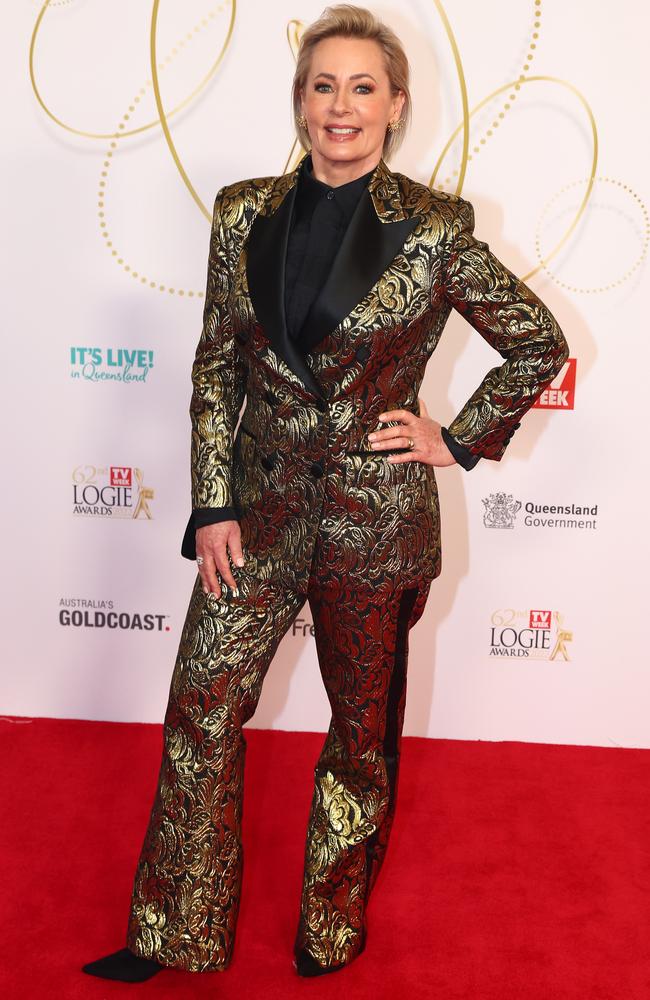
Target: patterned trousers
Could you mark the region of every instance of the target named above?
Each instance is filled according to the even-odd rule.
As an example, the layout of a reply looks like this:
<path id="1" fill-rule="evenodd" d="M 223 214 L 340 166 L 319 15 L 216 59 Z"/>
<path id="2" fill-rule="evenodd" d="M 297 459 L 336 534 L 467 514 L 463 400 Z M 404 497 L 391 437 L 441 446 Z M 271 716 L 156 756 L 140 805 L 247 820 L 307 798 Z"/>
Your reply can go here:
<path id="1" fill-rule="evenodd" d="M 319 665 L 333 714 L 317 765 L 307 832 L 303 881 L 294 951 L 305 948 L 322 967 L 349 963 L 364 946 L 367 902 L 385 856 L 395 810 L 406 687 L 408 632 L 423 612 L 430 584 L 402 586 L 393 578 L 371 588 L 332 573 L 311 575 L 307 593 L 293 592 L 234 567 L 239 596 L 224 585 L 220 599 L 204 593 L 197 576 L 180 642 L 163 727 L 163 754 L 153 806 L 135 876 L 126 942 L 134 953 L 186 971 L 224 970 L 231 963 L 243 872 L 242 836 L 243 782 L 246 743 L 242 728 L 255 712 L 266 672 L 281 640 L 308 598 L 313 618 Z"/>

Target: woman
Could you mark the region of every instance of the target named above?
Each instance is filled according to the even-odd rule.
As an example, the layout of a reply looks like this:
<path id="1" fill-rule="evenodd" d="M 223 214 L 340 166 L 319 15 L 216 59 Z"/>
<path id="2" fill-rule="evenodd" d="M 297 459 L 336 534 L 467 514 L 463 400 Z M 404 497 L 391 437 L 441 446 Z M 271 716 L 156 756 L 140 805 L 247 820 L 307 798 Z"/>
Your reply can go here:
<path id="1" fill-rule="evenodd" d="M 313 617 L 319 663 L 333 716 L 315 772 L 294 963 L 300 976 L 325 974 L 350 964 L 366 946 L 366 906 L 385 855 L 394 816 L 406 688 L 408 633 L 423 612 L 430 585 L 441 569 L 439 510 L 434 468 L 459 462 L 469 470 L 481 457 L 499 461 L 521 418 L 568 358 L 567 341 L 545 305 L 474 237 L 472 204 L 390 171 L 384 159 L 396 148 L 410 113 L 407 60 L 397 36 L 365 9 L 343 4 L 328 8 L 302 37 L 293 88 L 298 135 L 308 153 L 289 174 L 241 181 L 220 189 L 214 207 L 203 329 L 192 372 L 192 514 L 181 550 L 200 568 L 181 638 L 164 724 L 164 748 L 158 787 L 135 878 L 125 949 L 84 967 L 91 975 L 142 980 L 168 966 L 193 971 L 226 969 L 232 958 L 242 876 L 241 816 L 245 742 L 242 727 L 255 711 L 266 672 L 282 637 L 308 599 Z M 429 415 L 418 394 L 424 371 L 453 306 L 504 358 L 484 378 L 447 429 Z"/>

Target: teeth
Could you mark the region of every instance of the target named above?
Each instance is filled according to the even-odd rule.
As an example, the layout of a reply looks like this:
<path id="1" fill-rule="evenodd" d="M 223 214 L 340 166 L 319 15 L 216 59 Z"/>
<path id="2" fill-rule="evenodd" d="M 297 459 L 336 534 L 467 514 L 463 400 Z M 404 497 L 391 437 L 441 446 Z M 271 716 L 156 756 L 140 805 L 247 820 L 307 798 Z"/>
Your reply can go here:
<path id="1" fill-rule="evenodd" d="M 326 129 L 336 134 L 350 134 L 359 130 L 353 128 L 342 128 L 330 127 Z"/>

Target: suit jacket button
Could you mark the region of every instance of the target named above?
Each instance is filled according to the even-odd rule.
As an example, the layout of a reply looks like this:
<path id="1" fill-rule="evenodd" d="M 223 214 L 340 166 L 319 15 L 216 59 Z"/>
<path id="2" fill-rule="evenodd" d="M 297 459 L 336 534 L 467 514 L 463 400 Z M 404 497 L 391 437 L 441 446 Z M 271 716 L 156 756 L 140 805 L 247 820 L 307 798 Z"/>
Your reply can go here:
<path id="1" fill-rule="evenodd" d="M 355 352 L 356 359 L 362 362 L 366 361 L 370 355 L 370 349 L 368 345 L 361 345 Z"/>
<path id="2" fill-rule="evenodd" d="M 275 454 L 265 455 L 261 458 L 261 463 L 266 470 L 271 471 L 275 464 Z"/>
<path id="3" fill-rule="evenodd" d="M 310 471 L 315 478 L 320 478 L 324 473 L 324 468 L 322 464 L 318 462 L 313 462 L 310 467 Z"/>

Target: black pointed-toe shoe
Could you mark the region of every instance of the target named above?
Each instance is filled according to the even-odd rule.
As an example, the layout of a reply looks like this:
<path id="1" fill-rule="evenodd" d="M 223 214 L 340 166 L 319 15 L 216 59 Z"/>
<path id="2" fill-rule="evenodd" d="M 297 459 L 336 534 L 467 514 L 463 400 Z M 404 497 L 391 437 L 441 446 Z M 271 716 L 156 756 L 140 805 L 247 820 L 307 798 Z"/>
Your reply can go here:
<path id="1" fill-rule="evenodd" d="M 322 975 L 341 970 L 347 967 L 362 953 L 365 948 L 366 942 L 366 932 L 364 928 L 362 938 L 362 942 L 358 952 L 354 959 L 349 962 L 336 965 L 325 966 L 321 966 L 316 960 L 305 948 L 301 948 L 295 955 L 293 964 L 299 976 L 310 977 Z"/>
<path id="2" fill-rule="evenodd" d="M 90 975 L 102 978 L 126 982 L 144 982 L 162 970 L 165 967 L 154 960 L 138 957 L 126 947 L 121 950 L 82 966 L 82 971 Z"/>

